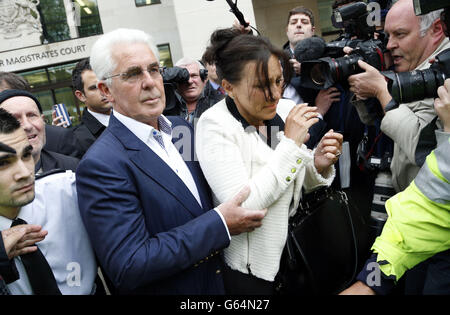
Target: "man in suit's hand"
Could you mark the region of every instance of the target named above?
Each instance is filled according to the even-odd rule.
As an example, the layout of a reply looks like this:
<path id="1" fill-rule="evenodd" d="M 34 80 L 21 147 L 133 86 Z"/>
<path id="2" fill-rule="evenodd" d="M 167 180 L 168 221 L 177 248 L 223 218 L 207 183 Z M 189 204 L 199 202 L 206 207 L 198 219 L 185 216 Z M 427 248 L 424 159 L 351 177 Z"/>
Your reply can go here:
<path id="1" fill-rule="evenodd" d="M 230 200 L 218 206 L 217 208 L 223 216 L 226 222 L 230 235 L 237 235 L 244 232 L 250 232 L 262 225 L 262 221 L 265 216 L 267 212 L 267 209 L 259 210 L 252 210 L 241 207 L 241 205 L 248 197 L 250 193 L 250 189 L 247 185 L 236 195 Z"/>

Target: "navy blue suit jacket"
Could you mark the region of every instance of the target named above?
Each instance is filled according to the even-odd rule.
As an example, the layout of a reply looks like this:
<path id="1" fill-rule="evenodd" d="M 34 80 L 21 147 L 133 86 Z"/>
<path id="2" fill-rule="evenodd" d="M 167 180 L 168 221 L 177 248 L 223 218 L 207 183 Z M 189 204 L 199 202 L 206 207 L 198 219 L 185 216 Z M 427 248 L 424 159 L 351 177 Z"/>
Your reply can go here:
<path id="1" fill-rule="evenodd" d="M 220 255 L 215 253 L 229 245 L 229 238 L 222 220 L 212 206 L 209 188 L 197 161 L 186 161 L 198 188 L 203 208 L 198 203 L 189 190 L 173 170 L 118 120 L 112 114 L 109 126 L 82 159 L 77 170 L 77 187 L 80 212 L 100 263 L 113 283 L 118 292 L 124 294 L 224 294 L 223 283 L 220 270 L 222 263 Z M 190 145 L 193 153 L 193 140 L 194 134 L 191 126 L 180 118 L 171 117 L 172 127 L 183 126 L 185 132 L 181 136 Z"/>

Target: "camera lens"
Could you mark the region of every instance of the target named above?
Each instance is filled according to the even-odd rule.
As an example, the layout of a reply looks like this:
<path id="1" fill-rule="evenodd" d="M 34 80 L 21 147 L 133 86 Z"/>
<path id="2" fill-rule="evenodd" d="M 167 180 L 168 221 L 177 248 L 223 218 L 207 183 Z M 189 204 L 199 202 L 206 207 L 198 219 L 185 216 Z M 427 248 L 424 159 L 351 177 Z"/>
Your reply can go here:
<path id="1" fill-rule="evenodd" d="M 390 82 L 388 86 L 392 96 L 399 103 L 407 103 L 427 98 L 432 98 L 437 97 L 437 90 L 439 86 L 444 84 L 445 76 L 442 72 L 432 69 L 428 69 L 422 71 L 418 70 L 410 72 L 397 73 L 393 81 Z"/>
<path id="2" fill-rule="evenodd" d="M 336 59 L 337 66 L 336 69 L 336 75 L 337 81 L 341 81 L 345 80 L 350 76 L 357 73 L 361 72 L 361 70 L 359 66 L 358 65 L 358 60 L 363 60 L 363 58 L 359 55 L 349 55 L 348 57 L 344 57 Z"/>
<path id="3" fill-rule="evenodd" d="M 326 77 L 324 75 L 325 72 L 324 65 L 323 63 L 320 63 L 316 64 L 312 67 L 310 75 L 312 81 L 317 85 L 322 86 L 324 85 L 326 81 Z"/>

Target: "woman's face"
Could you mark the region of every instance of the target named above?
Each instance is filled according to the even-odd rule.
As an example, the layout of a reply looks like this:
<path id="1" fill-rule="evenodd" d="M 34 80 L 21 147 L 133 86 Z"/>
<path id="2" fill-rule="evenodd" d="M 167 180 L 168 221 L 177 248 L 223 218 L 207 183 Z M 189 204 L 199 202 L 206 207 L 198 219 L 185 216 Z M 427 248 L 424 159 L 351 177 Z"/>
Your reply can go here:
<path id="1" fill-rule="evenodd" d="M 282 95 L 283 79 L 282 67 L 278 58 L 272 55 L 269 60 L 268 65 L 268 76 L 273 99 L 269 99 L 269 93 L 265 85 L 261 86 L 260 79 L 264 85 L 264 79 L 257 68 L 256 61 L 249 62 L 244 67 L 241 80 L 235 84 L 226 84 L 225 88 L 230 96 L 234 99 L 239 113 L 246 119 L 248 123 L 254 126 L 259 126 L 263 125 L 265 120 L 269 120 L 274 118 L 276 114 L 276 110 L 278 102 Z"/>

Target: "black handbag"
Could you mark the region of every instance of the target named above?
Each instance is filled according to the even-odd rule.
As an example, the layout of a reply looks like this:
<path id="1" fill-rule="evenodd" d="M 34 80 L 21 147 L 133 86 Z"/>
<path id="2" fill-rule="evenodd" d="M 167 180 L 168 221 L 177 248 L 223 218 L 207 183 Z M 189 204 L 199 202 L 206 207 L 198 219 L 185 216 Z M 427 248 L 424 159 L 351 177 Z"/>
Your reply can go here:
<path id="1" fill-rule="evenodd" d="M 367 250 L 367 242 L 362 242 L 359 238 L 368 238 L 367 228 L 362 218 L 350 204 L 345 192 L 326 187 L 303 196 L 302 201 L 296 213 L 289 221 L 287 242 L 285 246 L 280 264 L 280 269 L 275 280 L 276 290 L 279 294 L 298 294 L 302 295 L 333 294 L 339 293 L 353 282 L 362 263 L 360 258 L 365 259 L 365 253 L 359 252 L 362 247 Z"/>

